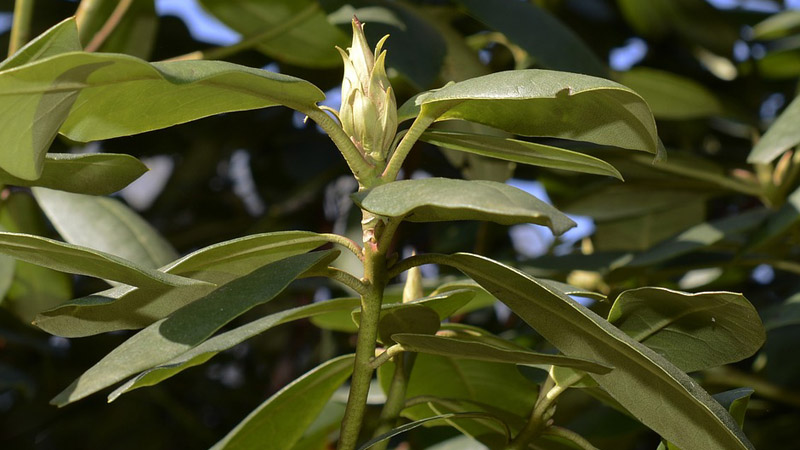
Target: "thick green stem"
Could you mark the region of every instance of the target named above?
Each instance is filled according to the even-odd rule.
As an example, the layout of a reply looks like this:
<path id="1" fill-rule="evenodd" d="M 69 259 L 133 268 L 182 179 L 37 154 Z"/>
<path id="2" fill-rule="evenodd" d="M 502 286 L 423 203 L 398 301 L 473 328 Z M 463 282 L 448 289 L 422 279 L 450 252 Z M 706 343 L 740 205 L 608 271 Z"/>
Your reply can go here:
<path id="1" fill-rule="evenodd" d="M 365 158 L 355 146 L 339 124 L 323 110 L 317 107 L 310 109 L 298 109 L 319 125 L 328 135 L 337 147 L 344 157 L 351 171 L 361 186 L 367 188 L 371 187 L 379 182 L 377 170 L 365 160 Z"/>
<path id="2" fill-rule="evenodd" d="M 217 47 L 202 51 L 196 51 L 169 59 L 169 61 L 188 60 L 201 60 L 199 59 L 212 60 L 223 59 L 252 48 L 259 44 L 270 40 L 280 36 L 304 22 L 320 11 L 319 3 L 313 1 L 307 7 L 283 22 L 262 32 L 243 39 L 237 43 L 229 46 Z"/>
<path id="3" fill-rule="evenodd" d="M 379 425 L 372 436 L 377 437 L 389 431 L 395 427 L 401 412 L 404 408 L 408 379 L 416 354 L 410 354 L 400 354 L 394 357 L 395 367 L 389 391 L 387 395 L 387 399 L 384 405 L 379 418 Z M 386 450 L 389 441 L 385 440 L 373 446 L 375 450 Z"/>
<path id="4" fill-rule="evenodd" d="M 373 373 L 372 360 L 375 354 L 378 324 L 383 293 L 387 281 L 385 253 L 380 252 L 378 243 L 384 238 L 391 239 L 391 236 L 382 236 L 379 226 L 381 220 L 365 212 L 363 223 L 363 234 L 371 238 L 365 242 L 364 255 L 364 283 L 367 287 L 367 292 L 361 296 L 361 315 L 356 347 L 356 353 L 348 400 L 342 423 L 338 450 L 352 450 L 356 447 L 366 408 L 366 402 Z"/>
<path id="5" fill-rule="evenodd" d="M 404 161 L 414 145 L 422 134 L 435 120 L 435 116 L 429 116 L 420 114 L 414 121 L 411 126 L 404 135 L 394 152 L 393 152 L 381 177 L 385 182 L 389 182 L 395 180 Z"/>
<path id="6" fill-rule="evenodd" d="M 16 0 L 13 15 L 13 22 L 10 36 L 8 54 L 10 56 L 15 53 L 28 42 L 29 38 L 33 12 L 34 0 Z"/>

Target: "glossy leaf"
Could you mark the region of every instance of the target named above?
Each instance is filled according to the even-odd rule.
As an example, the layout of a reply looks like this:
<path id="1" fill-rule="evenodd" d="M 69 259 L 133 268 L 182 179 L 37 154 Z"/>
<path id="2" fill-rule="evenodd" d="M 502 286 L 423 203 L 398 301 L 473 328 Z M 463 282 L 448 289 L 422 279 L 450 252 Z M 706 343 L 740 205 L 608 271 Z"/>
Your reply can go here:
<path id="1" fill-rule="evenodd" d="M 127 285 L 157 289 L 165 289 L 169 287 L 199 285 L 207 283 L 166 273 L 138 265 L 114 255 L 84 247 L 69 244 L 38 236 L 19 233 L 0 232 L 0 252 L 21 260 L 59 271 L 79 274 L 117 281 Z"/>
<path id="2" fill-rule="evenodd" d="M 649 347 L 684 371 L 691 372 L 739 361 L 752 355 L 764 344 L 765 332 L 756 309 L 742 295 L 728 292 L 705 292 L 693 294 L 661 288 L 646 287 L 624 291 L 616 298 L 607 320 L 636 340 Z"/>
<path id="3" fill-rule="evenodd" d="M 82 50 L 78 37 L 78 32 L 74 18 L 68 18 L 57 24 L 46 31 L 29 42 L 8 58 L 0 62 L 0 71 L 7 70 L 41 59 L 63 53 L 79 51 Z"/>
<path id="4" fill-rule="evenodd" d="M 134 211 L 115 198 L 72 193 L 42 188 L 34 188 L 33 193 L 39 205 L 58 232 L 68 243 L 93 249 L 115 255 L 142 266 L 152 268 L 160 267 L 177 258 L 178 254 L 173 248 L 153 227 Z"/>
<path id="5" fill-rule="evenodd" d="M 533 3 L 508 0 L 489 2 L 481 0 L 457 0 L 466 8 L 468 13 L 487 25 L 502 33 L 509 39 L 524 49 L 543 67 L 568 72 L 575 72 L 598 76 L 605 76 L 608 70 L 587 45 L 569 28 L 543 8 Z M 541 44 L 548 41 L 548 45 Z"/>
<path id="6" fill-rule="evenodd" d="M 408 351 L 438 355 L 453 358 L 462 358 L 479 360 L 483 361 L 540 366 L 547 365 L 557 365 L 602 374 L 610 372 L 612 368 L 606 365 L 597 363 L 590 360 L 518 350 L 511 350 L 499 347 L 473 339 L 467 340 L 449 337 L 402 333 L 393 335 L 392 339 L 403 346 Z"/>
<path id="7" fill-rule="evenodd" d="M 213 450 L 262 449 L 282 450 L 291 448 L 302 436 L 303 432 L 313 421 L 335 391 L 352 373 L 354 355 L 345 355 L 330 360 L 313 369 L 291 383 L 269 398 L 252 412 L 219 442 L 212 447 Z"/>
<path id="8" fill-rule="evenodd" d="M 440 178 L 426 178 L 428 179 L 405 180 L 382 185 L 372 189 L 361 191 L 351 196 L 358 206 L 377 215 L 417 222 L 428 222 L 458 220 L 485 220 L 507 225 L 521 223 L 533 223 L 546 226 L 558 235 L 575 226 L 574 222 L 558 210 L 522 190 L 497 182 L 478 180 L 459 180 Z"/>
<path id="9" fill-rule="evenodd" d="M 645 151 L 656 154 L 659 146 L 654 119 L 647 105 L 640 96 L 625 86 L 607 80 L 583 75 L 543 70 L 521 70 L 495 73 L 448 85 L 442 88 L 420 95 L 415 102 L 424 116 L 442 120 L 457 119 L 480 123 L 517 134 L 529 136 L 548 136 Z"/>
<path id="10" fill-rule="evenodd" d="M 49 153 L 45 157 L 41 175 L 37 180 L 27 180 L 16 177 L 0 169 L 0 183 L 18 186 L 36 186 L 76 193 L 96 195 L 107 195 L 117 192 L 138 178 L 149 169 L 139 160 L 129 155 L 100 153 L 94 154 L 83 154 Z"/>
<path id="11" fill-rule="evenodd" d="M 767 164 L 771 162 L 785 151 L 800 144 L 800 129 L 797 125 L 800 121 L 800 97 L 796 97 L 785 109 L 759 140 L 753 148 L 748 156 L 747 161 L 752 164 Z"/>
<path id="12" fill-rule="evenodd" d="M 685 448 L 722 449 L 753 449 L 728 413 L 689 377 L 658 354 L 628 336 L 585 307 L 556 291 L 552 291 L 528 275 L 488 259 L 474 255 L 457 254 L 449 258 L 448 263 L 471 277 L 508 306 L 538 332 L 567 356 L 592 359 L 613 366 L 615 370 L 605 375 L 591 375 L 604 389 L 646 425 L 666 438 Z"/>
<path id="13" fill-rule="evenodd" d="M 713 93 L 700 84 L 690 79 L 665 71 L 644 67 L 636 67 L 630 70 L 619 73 L 617 80 L 622 84 L 634 90 L 646 100 L 656 118 L 662 119 L 681 120 L 705 117 L 722 113 L 722 106 Z"/>
<path id="14" fill-rule="evenodd" d="M 263 267 L 222 287 L 176 311 L 168 317 L 160 320 L 140 331 L 108 354 L 52 400 L 52 404 L 62 406 L 80 399 L 120 381 L 138 372 L 162 364 L 200 344 L 225 324 L 252 308 L 271 300 L 285 289 L 289 283 L 333 253 L 329 251 L 295 256 Z"/>
<path id="15" fill-rule="evenodd" d="M 246 38 L 261 34 L 266 30 L 276 30 L 277 32 L 260 41 L 256 47 L 261 52 L 279 61 L 306 67 L 338 67 L 341 63 L 341 57 L 333 50 L 336 45 L 344 49 L 349 43 L 349 37 L 340 29 L 328 22 L 325 12 L 317 0 L 274 0 L 268 1 L 246 0 L 233 1 L 223 0 L 199 0 L 201 5 L 224 23 L 242 34 Z M 291 27 L 281 26 L 287 22 L 292 23 Z"/>
<path id="16" fill-rule="evenodd" d="M 121 395 L 139 388 L 155 385 L 187 369 L 206 362 L 217 354 L 249 339 L 272 328 L 288 322 L 327 313 L 334 311 L 349 311 L 360 305 L 360 299 L 338 299 L 306 305 L 282 311 L 262 317 L 247 324 L 225 332 L 211 338 L 184 353 L 162 364 L 144 371 L 128 381 L 108 395 L 108 402 L 114 401 Z"/>
<path id="17" fill-rule="evenodd" d="M 611 165 L 597 158 L 580 153 L 556 147 L 513 139 L 484 135 L 454 132 L 434 131 L 425 131 L 420 140 L 445 148 L 524 164 L 577 172 L 611 176 L 622 180 L 622 175 Z"/>
<path id="18" fill-rule="evenodd" d="M 202 284 L 197 286 L 166 290 L 140 289 L 127 286 L 120 286 L 72 301 L 39 315 L 35 325 L 52 334 L 69 337 L 79 337 L 117 330 L 142 328 L 170 314 L 176 310 L 209 293 L 214 289 L 214 285 Z M 205 247 L 161 268 L 164 272 L 193 278 L 218 285 L 222 285 L 247 274 L 264 265 L 312 250 L 328 242 L 324 237 L 310 232 L 293 231 L 258 234 L 239 238 Z"/>
<path id="19" fill-rule="evenodd" d="M 46 151 L 58 131 L 71 139 L 83 142 L 133 134 L 158 129 L 224 112 L 254 109 L 283 104 L 295 107 L 310 107 L 325 97 L 320 90 L 308 82 L 288 76 L 219 61 L 184 61 L 149 63 L 127 55 L 72 52 L 57 55 L 0 72 L 0 94 L 5 104 L 15 106 L 0 108 L 0 120 L 5 124 L 0 139 L 5 149 L 0 156 L 0 168 L 19 178 L 33 180 L 40 176 Z M 141 102 L 143 95 L 150 101 Z"/>

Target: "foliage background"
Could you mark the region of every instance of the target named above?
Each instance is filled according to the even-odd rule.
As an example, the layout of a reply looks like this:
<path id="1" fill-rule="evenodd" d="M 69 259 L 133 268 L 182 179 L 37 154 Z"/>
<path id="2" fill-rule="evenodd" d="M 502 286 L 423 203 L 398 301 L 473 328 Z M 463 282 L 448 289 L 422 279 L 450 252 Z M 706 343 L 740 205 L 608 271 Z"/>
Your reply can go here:
<path id="1" fill-rule="evenodd" d="M 474 158 L 458 159 L 427 144 L 418 146 L 406 164 L 406 172 L 472 178 L 539 180 L 558 207 L 596 218 L 594 238 L 551 249 L 545 254 L 518 254 L 506 227 L 484 223 L 408 224 L 399 238 L 422 250 L 435 252 L 472 251 L 503 260 L 516 261 L 535 273 L 612 292 L 643 285 L 743 292 L 761 311 L 769 330 L 767 346 L 756 358 L 698 375 L 712 393 L 743 384 L 756 388 L 744 429 L 757 448 L 789 448 L 800 439 L 800 366 L 792 349 L 800 339 L 800 312 L 792 300 L 800 294 L 797 198 L 789 201 L 789 225 L 766 239 L 759 223 L 677 253 L 675 241 L 658 244 L 702 223 L 753 213 L 766 205 L 765 216 L 777 214 L 797 183 L 790 170 L 780 179 L 774 167 L 749 165 L 746 160 L 756 140 L 797 93 L 800 64 L 799 21 L 776 34 L 762 33 L 755 26 L 787 7 L 780 1 L 728 2 L 734 8 L 717 8 L 700 0 L 627 1 L 623 0 L 539 0 L 533 16 L 514 13 L 520 2 L 505 0 L 488 9 L 473 1 L 360 2 L 357 6 L 387 7 L 393 15 L 362 16 L 372 43 L 389 31 L 388 58 L 400 102 L 425 89 L 488 72 L 527 67 L 544 67 L 606 76 L 630 85 L 647 99 L 659 120 L 659 133 L 670 154 L 669 165 L 623 162 L 607 149 L 588 150 L 620 167 L 626 183 L 602 177 L 560 173 Z M 211 364 L 179 375 L 173 381 L 124 397 L 108 406 L 100 395 L 59 410 L 46 403 L 68 383 L 127 337 L 127 332 L 73 340 L 51 337 L 25 324 L 31 310 L 102 289 L 90 279 L 32 272 L 0 311 L 0 446 L 14 449 L 153 448 L 207 448 L 266 397 L 325 358 L 348 350 L 354 343 L 344 334 L 321 330 L 306 322 L 277 328 L 217 357 Z M 294 229 L 359 233 L 358 218 L 341 199 L 355 187 L 346 179 L 347 168 L 327 138 L 283 107 L 227 114 L 160 131 L 99 143 L 104 152 L 128 153 L 171 171 L 155 201 L 137 208 L 182 254 L 211 243 L 258 232 Z M 173 16 L 155 16 L 152 2 L 136 0 L 136 26 L 108 40 L 102 51 L 127 52 L 157 61 L 210 47 L 192 37 L 185 23 Z M 332 45 L 346 46 L 348 15 L 338 0 L 319 1 L 322 10 L 340 20 L 343 42 L 333 39 L 315 44 L 330 50 L 330 61 L 278 46 L 263 52 L 251 49 L 225 56 L 227 60 L 254 67 L 263 67 L 304 78 L 327 90 L 340 85 L 341 67 Z M 656 448 L 657 438 L 640 425 L 576 392 L 560 402 L 558 420 L 588 437 L 602 448 Z M 537 337 L 519 321 L 499 310 L 485 309 L 463 319 L 522 342 L 535 343 Z M 37 0 L 33 36 L 74 13 L 77 5 L 71 1 Z M 4 208 L 20 208 L 55 237 L 25 191 L 3 192 Z M 264 309 L 309 302 L 322 293 L 314 283 L 300 283 L 291 294 Z M 239 15 L 228 25 L 249 33 L 275 26 L 254 15 Z M 624 47 L 634 71 L 606 71 L 608 57 Z M 267 11 L 314 1 L 233 1 L 234 5 L 258 4 Z M 649 255 L 641 266 L 613 265 L 628 254 Z M 420 430 L 413 439 L 435 439 L 447 430 Z M 70 151 L 71 143 L 58 139 L 51 151 Z M 0 0 L 0 12 L 11 12 L 14 3 Z M 0 48 L 7 48 L 8 32 L 0 36 Z M 624 58 L 616 58 L 614 69 L 624 69 Z M 236 321 L 264 314 L 261 308 Z M 780 181 L 768 193 L 768 179 Z M 530 229 L 515 229 L 532 240 Z"/>

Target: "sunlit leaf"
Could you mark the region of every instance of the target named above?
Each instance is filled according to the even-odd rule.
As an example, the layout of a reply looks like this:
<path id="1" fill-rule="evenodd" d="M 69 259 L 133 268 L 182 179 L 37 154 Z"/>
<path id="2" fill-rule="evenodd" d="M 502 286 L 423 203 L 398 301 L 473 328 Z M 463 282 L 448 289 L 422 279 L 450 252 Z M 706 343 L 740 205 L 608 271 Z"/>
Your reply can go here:
<path id="1" fill-rule="evenodd" d="M 800 144 L 800 129 L 797 125 L 800 121 L 800 97 L 796 97 L 786 108 L 758 141 L 751 151 L 747 159 L 749 163 L 758 164 L 767 164 L 771 162 L 785 151 L 799 144 Z"/>

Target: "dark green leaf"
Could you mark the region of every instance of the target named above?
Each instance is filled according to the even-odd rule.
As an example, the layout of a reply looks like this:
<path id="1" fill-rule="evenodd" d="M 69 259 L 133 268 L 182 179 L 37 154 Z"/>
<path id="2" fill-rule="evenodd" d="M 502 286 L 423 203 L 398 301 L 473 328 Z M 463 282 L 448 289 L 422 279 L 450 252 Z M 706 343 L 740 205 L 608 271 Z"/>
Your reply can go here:
<path id="1" fill-rule="evenodd" d="M 420 140 L 445 148 L 519 163 L 570 171 L 612 176 L 622 180 L 621 174 L 611 165 L 597 158 L 580 153 L 546 145 L 506 138 L 475 134 L 452 132 L 434 131 L 425 131 Z"/>
<path id="2" fill-rule="evenodd" d="M 722 113 L 722 108 L 715 95 L 702 85 L 690 79 L 665 71 L 644 67 L 637 67 L 621 73 L 616 77 L 620 83 L 632 89 L 642 96 L 650 107 L 655 117 L 661 119 L 681 120 L 705 117 Z"/>
<path id="3" fill-rule="evenodd" d="M 770 215 L 759 229 L 754 232 L 752 237 L 745 250 L 746 251 L 757 249 L 774 242 L 781 236 L 795 229 L 800 220 L 800 186 L 786 198 L 786 203 L 783 204 L 778 211 Z"/>
<path id="4" fill-rule="evenodd" d="M 655 352 L 634 340 L 594 313 L 563 294 L 549 289 L 528 275 L 483 257 L 466 254 L 457 254 L 449 258 L 448 263 L 471 277 L 508 306 L 543 336 L 566 355 L 596 360 L 614 367 L 611 373 L 604 375 L 591 374 L 599 384 L 646 425 L 668 439 L 686 448 L 719 449 L 753 449 L 728 413 L 688 376 Z"/>
<path id="5" fill-rule="evenodd" d="M 432 335 L 402 333 L 393 335 L 392 339 L 401 345 L 408 351 L 444 356 L 451 358 L 462 358 L 479 360 L 483 361 L 540 366 L 547 365 L 556 365 L 604 374 L 612 371 L 609 366 L 585 359 L 566 357 L 562 355 L 555 355 L 503 348 L 480 341 L 479 338 L 469 340 Z"/>
<path id="6" fill-rule="evenodd" d="M 501 183 L 481 180 L 459 180 L 440 178 L 429 178 L 425 179 L 397 181 L 353 194 L 352 197 L 359 207 L 381 216 L 403 219 L 416 222 L 426 222 L 460 220 L 485 220 L 507 225 L 521 223 L 533 223 L 546 226 L 558 235 L 575 226 L 574 222 L 561 212 L 524 191 Z"/>
<path id="7" fill-rule="evenodd" d="M 108 397 L 109 402 L 116 400 L 119 396 L 136 389 L 157 384 L 187 369 L 206 362 L 220 352 L 224 351 L 274 327 L 292 321 L 327 313 L 334 311 L 349 311 L 361 302 L 357 299 L 340 299 L 306 305 L 271 314 L 211 338 L 191 349 L 162 364 L 144 371 L 128 381 L 112 392 Z"/>
<path id="8" fill-rule="evenodd" d="M 543 70 L 521 70 L 495 73 L 452 84 L 419 96 L 416 101 L 424 116 L 439 120 L 458 119 L 481 123 L 513 133 L 528 136 L 549 136 L 658 153 L 659 143 L 654 120 L 648 106 L 640 96 L 625 86 L 603 79 L 583 75 Z"/>
<path id="9" fill-rule="evenodd" d="M 440 326 L 440 319 L 438 314 L 432 309 L 421 304 L 408 304 L 408 306 L 397 308 L 392 308 L 382 312 L 378 326 L 379 339 L 385 345 L 391 345 L 395 343 L 393 336 L 398 333 L 408 333 L 426 335 L 431 335 L 437 332 Z"/>
<path id="10" fill-rule="evenodd" d="M 713 395 L 713 398 L 731 413 L 731 415 L 736 421 L 740 428 L 743 428 L 747 407 L 751 396 L 754 392 L 753 388 L 742 387 L 718 393 Z"/>
<path id="11" fill-rule="evenodd" d="M 120 257 L 142 266 L 152 268 L 158 268 L 177 258 L 178 254 L 166 240 L 154 228 L 135 212 L 118 200 L 113 198 L 71 193 L 43 188 L 34 188 L 33 193 L 39 205 L 58 232 L 68 243 L 90 248 Z"/>
<path id="12" fill-rule="evenodd" d="M 800 129 L 797 125 L 800 121 L 800 97 L 796 97 L 786 108 L 758 141 L 749 154 L 747 161 L 752 164 L 767 164 L 771 162 L 785 151 L 799 144 L 800 144 Z"/>
<path id="13" fill-rule="evenodd" d="M 362 445 L 358 450 L 366 450 L 381 442 L 430 422 L 437 421 L 446 421 L 445 425 L 450 425 L 449 421 L 463 419 L 483 419 L 496 420 L 495 416 L 477 412 L 467 412 L 463 413 L 450 413 L 437 415 L 414 421 L 393 429 L 390 431 L 374 438 Z"/>
<path id="14" fill-rule="evenodd" d="M 386 300 L 395 300 L 391 296 L 388 298 L 384 297 L 384 302 L 381 307 L 381 317 L 394 310 L 415 306 L 424 306 L 436 313 L 439 321 L 446 319 L 472 301 L 479 289 L 468 288 L 466 289 L 460 289 L 454 287 L 442 293 L 437 293 L 405 303 Z M 360 322 L 361 311 L 359 309 L 352 312 L 352 321 L 357 324 Z"/>
<path id="15" fill-rule="evenodd" d="M 539 65 L 548 68 L 597 76 L 606 76 L 608 71 L 592 51 L 575 33 L 547 11 L 533 3 L 513 0 L 498 0 L 491 2 L 480 0 L 457 0 L 466 7 L 468 13 L 484 23 L 502 33 L 509 39 L 527 51 Z"/>
<path id="16" fill-rule="evenodd" d="M 352 373 L 354 355 L 345 355 L 330 360 L 313 369 L 283 388 L 260 405 L 211 449 L 216 450 L 228 449 L 232 450 L 245 449 L 283 450 L 291 448 L 302 436 L 304 431 L 315 419 L 335 391 Z"/>
<path id="17" fill-rule="evenodd" d="M 178 289 L 164 290 L 143 289 L 121 286 L 71 301 L 55 309 L 43 313 L 36 318 L 36 325 L 51 334 L 70 337 L 79 337 L 117 330 L 142 328 L 170 314 L 181 307 L 211 292 L 215 285 L 202 284 Z M 292 231 L 252 235 L 212 245 L 198 250 L 162 268 L 164 272 L 193 278 L 218 285 L 222 285 L 247 274 L 261 266 L 312 250 L 326 243 L 326 237 L 311 232 Z"/>
<path id="18" fill-rule="evenodd" d="M 741 295 L 728 292 L 706 292 L 693 294 L 661 288 L 646 287 L 624 291 L 618 296 L 609 313 L 608 320 L 631 337 L 649 347 L 684 371 L 691 372 L 739 361 L 752 355 L 764 344 L 765 332 L 756 309 Z"/>
<path id="19" fill-rule="evenodd" d="M 106 36 L 101 45 L 96 51 L 112 53 L 124 53 L 145 59 L 149 58 L 156 36 L 158 21 L 155 9 L 154 0 L 136 0 L 129 4 L 123 16 L 118 19 L 110 33 Z M 119 0 L 94 0 L 81 6 L 76 13 L 76 19 L 79 24 L 81 42 L 86 46 L 103 33 L 102 28 L 112 17 L 119 4 Z"/>
<path id="20" fill-rule="evenodd" d="M 704 194 L 695 190 L 681 189 L 668 189 L 652 187 L 642 184 L 627 183 L 623 184 L 613 184 L 601 189 L 596 189 L 566 206 L 564 210 L 571 214 L 591 216 L 596 221 L 608 221 L 641 216 L 653 212 L 670 210 L 690 202 L 695 202 L 704 198 Z"/>
<path id="21" fill-rule="evenodd" d="M 310 107 L 325 97 L 320 90 L 308 82 L 288 76 L 219 61 L 184 61 L 149 63 L 127 55 L 72 52 L 58 55 L 0 72 L 0 95 L 3 99 L 0 118 L 4 125 L 0 137 L 4 150 L 0 155 L 0 168 L 19 178 L 33 180 L 40 176 L 46 151 L 59 131 L 71 139 L 84 142 L 134 134 L 167 127 L 224 112 L 262 108 L 282 104 L 297 108 Z"/>
<path id="22" fill-rule="evenodd" d="M 0 183 L 19 186 L 37 186 L 71 192 L 95 195 L 107 195 L 118 191 L 137 179 L 148 170 L 142 162 L 130 155 L 101 153 L 97 154 L 73 154 L 51 153 L 45 156 L 41 177 L 35 180 L 27 180 L 16 177 L 0 169 Z"/>
<path id="23" fill-rule="evenodd" d="M 271 300 L 285 289 L 289 283 L 324 259 L 331 256 L 331 251 L 294 256 L 265 266 L 224 286 L 176 311 L 168 317 L 160 320 L 140 331 L 108 354 L 52 400 L 52 404 L 63 406 L 87 396 L 120 381 L 138 372 L 165 363 L 198 345 L 227 323 L 253 307 Z"/>

